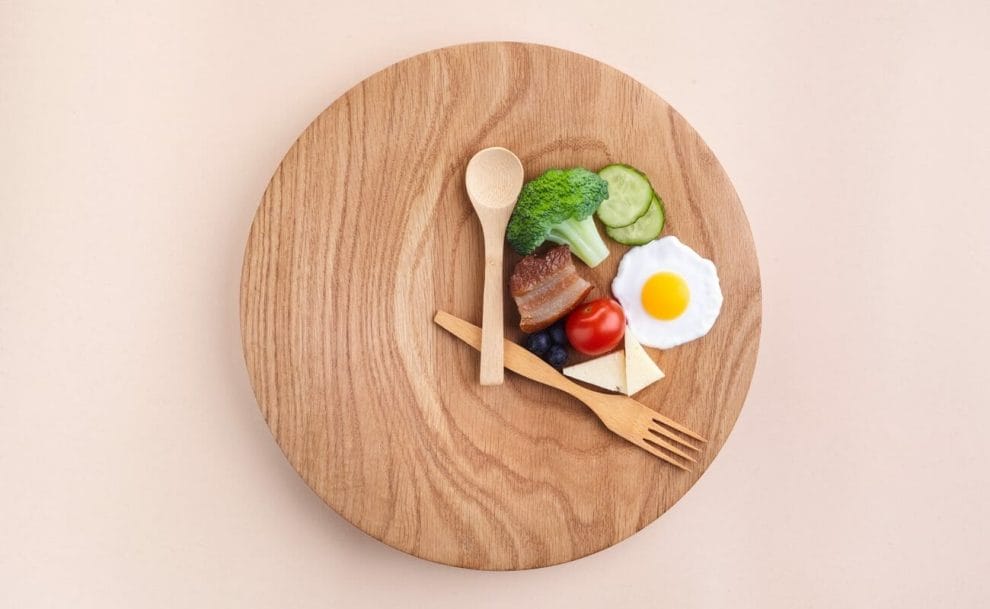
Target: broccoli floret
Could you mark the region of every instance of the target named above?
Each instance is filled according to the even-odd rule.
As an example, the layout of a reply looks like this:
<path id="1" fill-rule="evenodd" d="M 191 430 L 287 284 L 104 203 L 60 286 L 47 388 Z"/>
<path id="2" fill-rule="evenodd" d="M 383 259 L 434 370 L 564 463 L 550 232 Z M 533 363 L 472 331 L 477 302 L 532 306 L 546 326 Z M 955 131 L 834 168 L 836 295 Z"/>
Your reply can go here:
<path id="1" fill-rule="evenodd" d="M 530 254 L 546 240 L 569 246 L 572 252 L 590 267 L 595 267 L 607 257 L 609 252 L 594 223 L 593 215 L 601 203 L 608 198 L 608 183 L 595 173 L 583 168 L 564 169 L 551 169 L 523 186 L 507 228 L 507 241 L 520 254 Z"/>

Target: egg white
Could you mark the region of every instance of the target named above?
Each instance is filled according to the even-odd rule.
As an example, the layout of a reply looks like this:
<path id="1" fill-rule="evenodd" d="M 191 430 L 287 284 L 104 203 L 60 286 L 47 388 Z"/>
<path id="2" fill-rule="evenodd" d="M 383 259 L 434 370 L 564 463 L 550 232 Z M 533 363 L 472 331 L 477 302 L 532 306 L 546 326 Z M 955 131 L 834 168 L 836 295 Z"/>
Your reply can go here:
<path id="1" fill-rule="evenodd" d="M 704 258 L 673 236 L 667 236 L 644 245 L 630 249 L 621 260 L 617 273 L 612 283 L 612 292 L 624 309 L 629 329 L 640 343 L 654 348 L 667 349 L 704 336 L 713 326 L 720 312 L 723 298 L 715 265 L 712 261 Z M 689 303 L 684 313 L 675 319 L 667 321 L 656 319 L 647 313 L 642 304 L 641 294 L 643 285 L 652 275 L 665 271 L 676 274 L 684 280 L 690 292 Z"/>

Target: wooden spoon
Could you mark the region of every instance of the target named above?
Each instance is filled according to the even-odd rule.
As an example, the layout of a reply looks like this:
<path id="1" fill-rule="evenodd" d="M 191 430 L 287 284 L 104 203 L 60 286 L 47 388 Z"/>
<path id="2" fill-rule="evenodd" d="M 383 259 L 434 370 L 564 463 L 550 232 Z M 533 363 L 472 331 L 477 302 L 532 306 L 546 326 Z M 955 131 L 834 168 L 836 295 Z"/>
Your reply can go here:
<path id="1" fill-rule="evenodd" d="M 506 227 L 517 198 L 522 187 L 524 174 L 521 162 L 515 154 L 505 148 L 491 147 L 477 152 L 468 163 L 465 176 L 466 190 L 481 224 L 484 237 L 485 252 L 480 381 L 481 385 L 497 385 L 503 383 L 503 338 L 504 334 L 503 317 L 503 247 Z"/>

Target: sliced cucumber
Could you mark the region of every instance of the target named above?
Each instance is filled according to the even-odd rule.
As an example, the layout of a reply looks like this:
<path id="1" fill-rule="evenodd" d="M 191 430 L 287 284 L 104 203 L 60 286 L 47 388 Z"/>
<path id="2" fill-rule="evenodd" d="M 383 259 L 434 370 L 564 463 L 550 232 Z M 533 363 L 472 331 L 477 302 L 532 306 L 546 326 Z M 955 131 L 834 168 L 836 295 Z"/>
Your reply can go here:
<path id="1" fill-rule="evenodd" d="M 596 213 L 598 217 L 605 226 L 614 228 L 628 226 L 634 223 L 649 210 L 653 192 L 650 182 L 643 173 L 628 165 L 614 164 L 605 167 L 598 172 L 599 176 L 608 182 L 608 198 L 601 203 Z"/>
<path id="2" fill-rule="evenodd" d="M 625 245 L 643 245 L 655 239 L 662 231 L 665 221 L 665 215 L 662 200 L 654 193 L 647 212 L 632 225 L 616 228 L 606 227 L 606 232 L 609 237 L 618 242 Z"/>

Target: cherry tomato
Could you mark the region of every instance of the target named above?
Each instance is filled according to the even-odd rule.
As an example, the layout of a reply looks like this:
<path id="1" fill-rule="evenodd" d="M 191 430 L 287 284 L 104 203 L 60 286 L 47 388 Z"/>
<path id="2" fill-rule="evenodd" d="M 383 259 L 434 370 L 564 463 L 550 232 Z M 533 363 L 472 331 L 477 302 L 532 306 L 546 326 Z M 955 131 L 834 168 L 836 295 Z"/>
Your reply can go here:
<path id="1" fill-rule="evenodd" d="M 587 355 L 601 355 L 611 350 L 623 339 L 625 328 L 625 316 L 620 304 L 610 298 L 602 298 L 581 305 L 569 314 L 566 321 L 565 328 L 569 342 L 576 350 Z"/>

